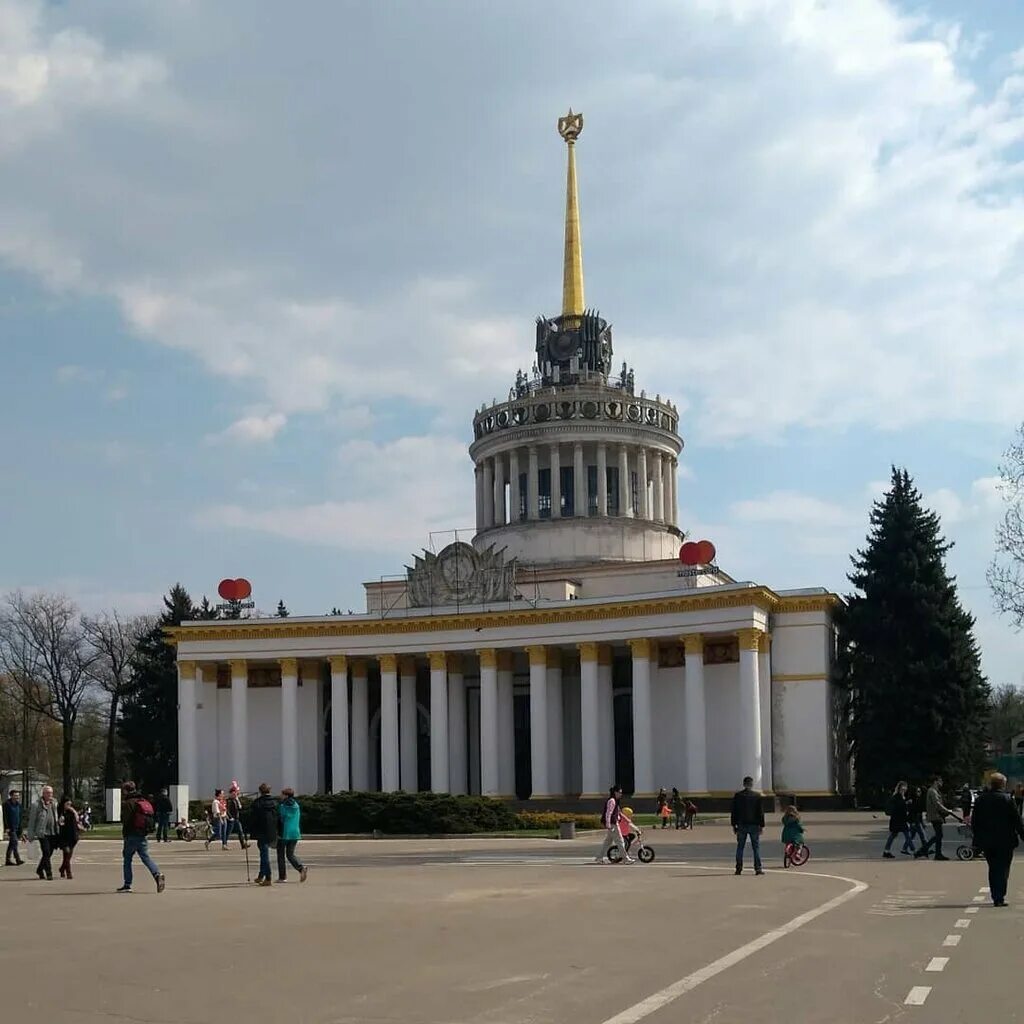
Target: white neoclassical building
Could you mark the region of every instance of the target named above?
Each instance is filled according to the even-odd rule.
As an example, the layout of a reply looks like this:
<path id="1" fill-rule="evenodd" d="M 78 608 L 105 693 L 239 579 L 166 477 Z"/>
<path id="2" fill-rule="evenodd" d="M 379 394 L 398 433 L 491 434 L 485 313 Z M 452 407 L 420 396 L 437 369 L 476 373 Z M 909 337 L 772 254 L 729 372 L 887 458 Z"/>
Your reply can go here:
<path id="1" fill-rule="evenodd" d="M 506 401 L 482 407 L 475 415 L 470 450 L 476 481 L 476 534 L 417 557 L 402 578 L 366 584 L 367 610 L 360 615 L 191 622 L 173 631 L 179 669 L 179 781 L 200 794 L 235 778 L 249 792 L 261 781 L 306 792 L 377 789 L 477 793 L 533 799 L 596 797 L 615 781 L 639 795 L 673 786 L 708 799 L 730 794 L 749 773 L 758 787 L 814 800 L 834 800 L 844 786 L 837 750 L 842 731 L 830 681 L 837 597 L 821 588 L 784 592 L 729 577 L 702 546 L 703 563 L 680 565 L 677 470 L 682 447 L 678 411 L 669 400 L 636 389 L 632 369 L 613 365 L 611 327 L 585 304 L 574 151 L 583 118 L 571 112 L 558 123 L 569 152 L 562 314 L 537 321 L 534 371 L 518 374 Z"/>

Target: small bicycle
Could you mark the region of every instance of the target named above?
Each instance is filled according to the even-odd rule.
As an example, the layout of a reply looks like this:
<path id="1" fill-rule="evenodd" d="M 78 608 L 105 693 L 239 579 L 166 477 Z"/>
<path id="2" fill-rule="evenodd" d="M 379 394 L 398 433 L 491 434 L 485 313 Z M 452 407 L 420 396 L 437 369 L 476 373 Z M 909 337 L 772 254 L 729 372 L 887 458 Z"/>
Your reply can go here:
<path id="1" fill-rule="evenodd" d="M 957 859 L 963 861 L 967 861 L 978 858 L 983 858 L 984 854 L 974 843 L 973 831 L 969 823 L 965 821 L 957 827 L 958 835 L 963 839 L 969 840 L 969 843 L 962 843 L 957 847 L 956 852 Z"/>
<path id="2" fill-rule="evenodd" d="M 804 843 L 791 842 L 785 844 L 783 863 L 787 870 L 790 866 L 799 867 L 806 863 L 810 857 L 810 850 Z"/>
<path id="3" fill-rule="evenodd" d="M 653 848 L 645 844 L 642 831 L 637 828 L 635 832 L 631 832 L 628 836 L 624 837 L 624 844 L 628 855 L 634 841 L 637 845 L 636 857 L 641 863 L 648 864 L 655 860 L 655 852 Z M 612 863 L 619 863 L 622 858 L 621 849 L 616 845 L 610 845 L 606 853 L 608 860 Z"/>

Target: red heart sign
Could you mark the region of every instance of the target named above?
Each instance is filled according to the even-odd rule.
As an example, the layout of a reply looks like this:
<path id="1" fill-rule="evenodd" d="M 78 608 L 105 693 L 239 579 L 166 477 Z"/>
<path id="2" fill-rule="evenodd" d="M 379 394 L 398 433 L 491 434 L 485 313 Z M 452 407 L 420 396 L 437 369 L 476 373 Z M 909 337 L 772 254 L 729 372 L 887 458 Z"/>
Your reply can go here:
<path id="1" fill-rule="evenodd" d="M 687 565 L 694 565 L 698 564 L 697 559 L 697 544 L 693 542 L 685 542 L 681 547 L 679 553 L 679 559 L 682 564 Z"/>
<path id="2" fill-rule="evenodd" d="M 221 581 L 218 587 L 218 593 L 223 600 L 227 601 L 241 601 L 246 599 L 252 594 L 252 587 L 250 582 L 242 577 L 237 579 L 225 579 Z"/>
<path id="3" fill-rule="evenodd" d="M 712 542 L 705 540 L 697 542 L 687 542 L 682 545 L 679 552 L 679 559 L 682 564 L 692 566 L 709 565 L 713 563 L 716 555 L 716 549 Z"/>

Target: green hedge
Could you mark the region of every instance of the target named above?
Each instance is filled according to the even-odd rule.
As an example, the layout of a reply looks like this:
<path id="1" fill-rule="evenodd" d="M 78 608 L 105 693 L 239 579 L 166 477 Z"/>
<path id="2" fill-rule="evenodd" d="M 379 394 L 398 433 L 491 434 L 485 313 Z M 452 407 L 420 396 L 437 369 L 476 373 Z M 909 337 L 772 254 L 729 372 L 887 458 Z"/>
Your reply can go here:
<path id="1" fill-rule="evenodd" d="M 597 830 L 601 828 L 601 821 L 600 816 L 593 814 L 586 814 L 570 812 L 533 811 L 519 811 L 516 816 L 519 828 L 532 830 L 545 829 L 557 830 L 561 822 L 574 821 L 578 829 L 592 829 Z"/>

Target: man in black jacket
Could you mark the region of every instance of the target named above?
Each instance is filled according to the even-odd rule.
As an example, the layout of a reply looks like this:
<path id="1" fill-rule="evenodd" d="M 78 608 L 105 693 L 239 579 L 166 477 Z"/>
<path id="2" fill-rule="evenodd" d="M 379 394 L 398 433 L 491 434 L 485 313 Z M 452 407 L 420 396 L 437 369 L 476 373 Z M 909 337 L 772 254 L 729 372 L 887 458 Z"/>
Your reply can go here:
<path id="1" fill-rule="evenodd" d="M 760 836 L 765 824 L 761 795 L 753 791 L 753 780 L 750 776 L 743 778 L 743 789 L 735 794 L 732 801 L 731 816 L 731 823 L 734 833 L 737 837 L 736 862 L 735 874 L 740 875 L 743 869 L 744 855 L 747 838 L 749 837 L 753 855 L 755 875 L 763 875 L 759 844 Z"/>
<path id="2" fill-rule="evenodd" d="M 989 789 L 979 795 L 975 803 L 971 824 L 974 836 L 974 843 L 984 851 L 988 864 L 989 885 L 993 906 L 1005 908 L 1009 874 L 1014 851 L 1024 834 L 1024 825 L 1011 796 L 1005 792 L 1006 777 L 998 772 L 991 776 Z"/>
<path id="3" fill-rule="evenodd" d="M 156 827 L 155 842 L 170 843 L 169 834 L 170 817 L 173 810 L 173 805 L 168 794 L 168 790 L 164 787 L 154 799 L 153 803 L 156 819 Z"/>
<path id="4" fill-rule="evenodd" d="M 19 852 L 19 840 L 24 838 L 24 831 L 22 827 L 23 813 L 19 792 L 12 788 L 9 793 L 9 798 L 3 804 L 3 828 L 8 838 L 5 863 L 7 867 L 24 864 Z"/>
<path id="5" fill-rule="evenodd" d="M 278 837 L 278 817 L 277 802 L 270 794 L 269 784 L 261 783 L 259 787 L 259 796 L 253 801 L 250 811 L 250 834 L 256 839 L 259 852 L 259 871 L 256 881 L 257 885 L 268 886 L 272 885 L 269 850 L 276 845 Z"/>

